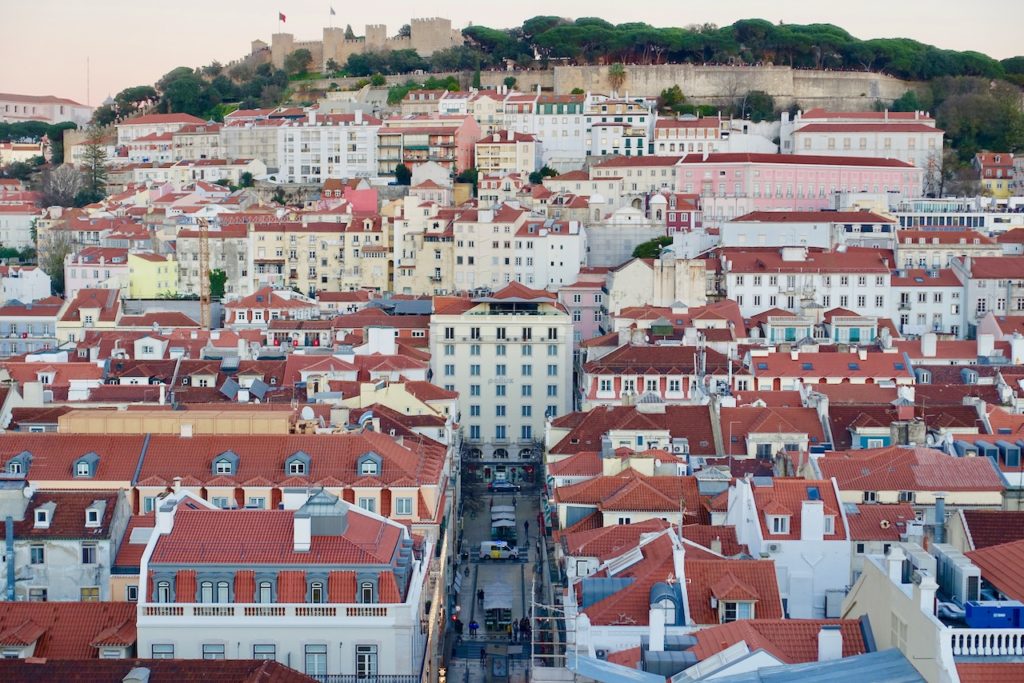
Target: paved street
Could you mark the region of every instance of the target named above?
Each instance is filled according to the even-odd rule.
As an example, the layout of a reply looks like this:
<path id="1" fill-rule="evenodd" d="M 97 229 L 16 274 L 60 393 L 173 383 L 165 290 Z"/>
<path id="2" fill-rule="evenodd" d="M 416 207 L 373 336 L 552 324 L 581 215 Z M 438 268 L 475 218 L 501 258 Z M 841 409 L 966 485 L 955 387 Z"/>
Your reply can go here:
<path id="1" fill-rule="evenodd" d="M 461 563 L 459 570 L 463 572 L 462 589 L 459 595 L 460 618 L 464 625 L 463 635 L 458 645 L 453 633 L 449 648 L 454 657 L 450 662 L 448 679 L 454 683 L 502 680 L 526 682 L 529 659 L 529 641 L 521 638 L 519 643 L 513 643 L 506 630 L 488 626 L 483 607 L 477 599 L 477 591 L 492 592 L 491 601 L 500 595 L 510 597 L 511 618 L 517 621 L 529 615 L 529 601 L 537 554 L 537 518 L 539 507 L 538 495 L 535 489 L 528 489 L 516 494 L 489 494 L 484 483 L 464 487 L 463 543 L 461 551 L 469 553 L 469 561 Z M 513 507 L 515 512 L 517 544 L 522 554 L 518 560 L 479 560 L 480 543 L 491 539 L 491 505 Z M 481 650 L 487 647 L 497 648 L 509 646 L 509 677 L 505 679 L 491 675 L 492 657 L 487 658 L 487 672 L 481 660 Z M 480 625 L 475 637 L 471 636 L 469 626 L 474 621 Z M 529 523 L 529 538 L 524 538 L 524 523 Z"/>

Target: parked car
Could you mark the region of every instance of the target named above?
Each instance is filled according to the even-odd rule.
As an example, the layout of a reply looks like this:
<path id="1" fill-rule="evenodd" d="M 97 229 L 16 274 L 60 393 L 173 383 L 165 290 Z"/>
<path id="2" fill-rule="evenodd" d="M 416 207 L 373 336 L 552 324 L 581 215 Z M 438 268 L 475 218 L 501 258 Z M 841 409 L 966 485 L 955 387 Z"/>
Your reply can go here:
<path id="1" fill-rule="evenodd" d="M 481 542 L 479 554 L 480 559 L 518 559 L 518 549 L 505 541 L 495 540 Z"/>
<path id="2" fill-rule="evenodd" d="M 497 480 L 489 483 L 488 490 L 493 493 L 512 493 L 520 491 L 520 486 L 506 480 Z"/>

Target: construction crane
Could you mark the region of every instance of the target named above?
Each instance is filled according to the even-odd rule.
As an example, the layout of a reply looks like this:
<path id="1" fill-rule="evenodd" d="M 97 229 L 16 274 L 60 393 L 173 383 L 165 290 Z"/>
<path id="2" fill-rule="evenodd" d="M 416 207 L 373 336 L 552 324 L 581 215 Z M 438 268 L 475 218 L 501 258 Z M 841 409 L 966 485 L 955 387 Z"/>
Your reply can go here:
<path id="1" fill-rule="evenodd" d="M 209 224 L 206 218 L 198 217 L 197 221 L 199 229 L 199 262 L 201 322 L 202 329 L 211 330 L 211 296 L 209 250 Z"/>

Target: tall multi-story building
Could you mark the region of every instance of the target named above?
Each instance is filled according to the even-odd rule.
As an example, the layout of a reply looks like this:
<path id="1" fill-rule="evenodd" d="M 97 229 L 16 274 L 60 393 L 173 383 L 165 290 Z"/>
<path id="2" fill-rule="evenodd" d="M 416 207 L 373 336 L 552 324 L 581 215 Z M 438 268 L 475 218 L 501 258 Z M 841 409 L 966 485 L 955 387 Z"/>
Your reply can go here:
<path id="1" fill-rule="evenodd" d="M 534 135 L 506 130 L 486 135 L 475 143 L 475 163 L 478 170 L 485 174 L 508 174 L 513 173 L 526 176 L 540 168 L 542 153 L 542 145 Z"/>
<path id="2" fill-rule="evenodd" d="M 651 154 L 651 142 L 656 116 L 644 100 L 606 99 L 589 101 L 584 113 L 587 130 L 586 140 L 587 154 L 595 156 L 611 155 L 634 156 L 645 156 Z"/>
<path id="3" fill-rule="evenodd" d="M 369 177 L 377 172 L 376 150 L 377 132 L 381 124 L 380 119 L 365 115 L 359 109 L 352 114 L 320 114 L 312 110 L 306 119 L 286 122 L 277 128 L 278 136 L 277 160 L 279 165 L 280 181 L 294 183 L 322 183 L 329 178 Z"/>
<path id="4" fill-rule="evenodd" d="M 24 95 L 4 93 L 0 95 L 0 121 L 7 122 L 32 121 L 41 121 L 53 124 L 69 121 L 82 125 L 86 124 L 91 119 L 93 108 L 69 99 L 51 96 L 42 96 Z"/>
<path id="5" fill-rule="evenodd" d="M 571 318 L 552 293 L 531 289 L 518 283 L 512 283 L 493 294 L 473 299 L 470 307 L 456 313 L 435 313 L 430 321 L 431 368 L 435 382 L 459 394 L 459 408 L 464 429 L 463 436 L 470 448 L 471 457 L 482 458 L 490 464 L 487 473 L 490 477 L 513 479 L 515 464 L 534 460 L 536 445 L 543 436 L 546 417 L 563 414 L 571 409 L 573 331 Z"/>
<path id="6" fill-rule="evenodd" d="M 468 115 L 425 115 L 385 119 L 377 133 L 377 170 L 379 174 L 391 175 L 399 164 L 410 168 L 433 161 L 454 175 L 473 166 L 473 145 L 481 136 L 481 128 L 474 118 Z"/>

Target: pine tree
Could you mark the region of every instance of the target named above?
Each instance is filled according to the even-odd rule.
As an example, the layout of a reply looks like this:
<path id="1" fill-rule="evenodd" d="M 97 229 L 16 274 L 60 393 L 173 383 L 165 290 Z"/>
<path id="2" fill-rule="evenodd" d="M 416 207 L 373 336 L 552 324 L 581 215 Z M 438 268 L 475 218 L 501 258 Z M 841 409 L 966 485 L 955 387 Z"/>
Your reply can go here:
<path id="1" fill-rule="evenodd" d="M 85 187 L 93 196 L 100 197 L 105 196 L 106 183 L 108 175 L 106 152 L 103 145 L 103 133 L 99 128 L 88 128 L 86 141 L 82 156 L 83 173 L 85 180 Z"/>

